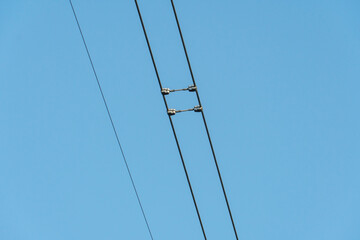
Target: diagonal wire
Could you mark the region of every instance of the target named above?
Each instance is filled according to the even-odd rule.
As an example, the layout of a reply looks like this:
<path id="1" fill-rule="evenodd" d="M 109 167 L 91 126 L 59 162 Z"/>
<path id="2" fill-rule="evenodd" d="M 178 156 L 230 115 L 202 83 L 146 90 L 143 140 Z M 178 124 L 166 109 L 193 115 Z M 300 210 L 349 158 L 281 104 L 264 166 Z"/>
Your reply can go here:
<path id="1" fill-rule="evenodd" d="M 195 197 L 187 170 L 186 165 L 184 160 L 176 133 L 174 125 L 171 117 L 168 115 L 171 126 L 174 136 L 178 150 L 180 156 L 187 181 L 191 194 L 196 211 L 201 228 L 203 235 L 205 240 L 207 240 L 206 234 L 204 228 L 200 214 Z M 137 0 L 134 0 L 137 10 L 141 24 L 146 41 L 151 58 L 158 82 L 161 91 L 162 87 L 162 84 L 160 78 L 155 61 L 152 51 L 150 43 L 147 35 L 145 26 L 142 17 L 140 9 Z M 169 110 L 168 105 L 166 99 L 164 95 L 162 95 L 167 112 Z"/>
<path id="2" fill-rule="evenodd" d="M 142 205 L 138 192 L 136 187 L 129 167 L 122 147 L 115 127 L 109 108 L 107 104 L 106 99 L 102 90 L 102 88 L 95 69 L 91 56 L 89 51 L 83 34 L 80 25 L 74 8 L 71 0 L 69 0 L 78 28 L 82 38 L 83 43 L 87 53 L 92 69 L 97 82 L 98 87 L 100 92 L 105 106 L 107 111 L 108 116 L 112 126 L 116 139 L 122 155 L 129 176 L 132 184 L 132 186 L 136 195 L 138 203 L 141 209 L 142 214 L 144 219 L 150 236 L 152 240 L 153 240 L 153 238 L 149 224 Z"/>
<path id="3" fill-rule="evenodd" d="M 221 185 L 223 193 L 226 203 L 228 211 L 236 239 L 238 240 L 238 236 L 235 224 L 233 218 L 230 206 L 225 189 L 221 174 L 216 157 L 214 149 L 210 135 L 206 121 L 204 113 L 204 111 L 201 111 L 203 120 L 208 138 L 212 153 L 214 161 L 217 171 L 218 175 Z M 181 37 L 182 44 L 186 58 L 193 83 L 194 86 L 196 86 L 194 75 L 192 69 L 187 51 L 180 25 L 177 15 L 176 9 L 173 0 L 171 0 L 172 7 L 173 11 L 176 21 L 180 37 Z M 202 106 L 197 88 L 196 89 L 196 94 L 199 104 L 199 106 Z"/>

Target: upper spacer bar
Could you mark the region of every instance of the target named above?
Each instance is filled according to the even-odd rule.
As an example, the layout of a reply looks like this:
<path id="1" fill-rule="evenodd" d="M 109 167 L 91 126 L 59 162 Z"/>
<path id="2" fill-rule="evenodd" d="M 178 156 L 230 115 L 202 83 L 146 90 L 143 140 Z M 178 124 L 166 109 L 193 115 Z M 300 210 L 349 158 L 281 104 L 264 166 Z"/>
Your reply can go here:
<path id="1" fill-rule="evenodd" d="M 184 91 L 194 92 L 198 89 L 197 88 L 195 85 L 192 85 L 188 86 L 188 88 L 178 89 L 163 88 L 161 89 L 161 93 L 164 95 L 168 95 L 171 93 L 169 92 Z"/>

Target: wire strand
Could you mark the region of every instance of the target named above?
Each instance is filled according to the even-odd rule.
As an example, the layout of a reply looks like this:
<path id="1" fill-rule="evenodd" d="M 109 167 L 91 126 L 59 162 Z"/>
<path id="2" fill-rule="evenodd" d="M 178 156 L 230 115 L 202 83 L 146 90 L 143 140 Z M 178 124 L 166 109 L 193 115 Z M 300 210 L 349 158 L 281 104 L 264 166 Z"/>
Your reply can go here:
<path id="1" fill-rule="evenodd" d="M 204 112 L 205 111 L 201 111 L 202 115 L 202 117 L 206 131 L 208 139 L 211 149 L 214 161 L 217 171 L 218 175 L 221 185 L 223 193 L 226 203 L 228 211 L 236 239 L 238 240 L 238 236 L 235 224 L 233 218 L 230 206 L 225 189 L 220 170 L 216 157 L 214 149 L 210 135 L 205 117 Z M 183 36 L 178 18 L 175 6 L 173 0 L 171 0 L 171 3 L 173 11 L 176 21 L 179 33 L 184 51 L 186 58 L 188 66 L 194 86 L 196 86 L 196 84 L 194 76 L 189 58 Z M 196 95 L 200 106 L 202 106 L 199 94 L 197 88 L 196 89 Z"/>
<path id="2" fill-rule="evenodd" d="M 187 181 L 191 194 L 196 211 L 201 228 L 203 235 L 205 240 L 207 240 L 207 239 L 205 231 L 200 214 L 195 197 L 187 170 L 186 166 L 181 150 L 172 119 L 169 114 L 168 116 L 176 143 L 181 160 L 182 164 L 186 177 Z M 137 10 L 141 24 L 146 41 L 151 58 L 158 82 L 161 91 L 162 87 L 162 84 L 160 78 L 155 61 L 152 51 L 151 47 L 146 30 L 142 17 L 140 9 L 137 0 L 134 0 Z M 168 105 L 166 99 L 164 95 L 162 95 L 167 112 L 169 110 Z"/>
<path id="3" fill-rule="evenodd" d="M 135 184 L 129 167 L 122 147 L 115 127 L 109 108 L 105 97 L 99 80 L 92 60 L 91 56 L 84 37 L 73 5 L 71 0 L 69 0 L 78 28 L 79 31 L 81 35 L 83 43 L 87 53 L 93 72 L 97 82 L 98 87 L 102 97 L 103 102 L 106 108 L 107 113 L 118 144 L 129 176 L 131 181 L 134 192 L 135 192 L 138 203 L 141 209 L 142 214 L 146 224 L 149 234 L 152 240 L 153 240 L 153 238 L 151 230 L 146 216 L 143 207 Z"/>

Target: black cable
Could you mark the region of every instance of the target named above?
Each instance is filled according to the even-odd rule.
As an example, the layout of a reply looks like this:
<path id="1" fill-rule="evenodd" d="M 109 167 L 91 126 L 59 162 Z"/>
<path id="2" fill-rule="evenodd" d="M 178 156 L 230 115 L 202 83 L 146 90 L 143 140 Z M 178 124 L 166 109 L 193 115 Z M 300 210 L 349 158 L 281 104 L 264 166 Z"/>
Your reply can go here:
<path id="1" fill-rule="evenodd" d="M 149 233 L 152 240 L 153 240 L 153 237 L 151 232 L 150 227 L 145 214 L 140 198 L 135 185 L 132 175 L 125 156 L 124 152 L 119 139 L 112 117 L 108 106 L 100 83 L 97 74 L 90 54 L 83 34 L 80 25 L 74 8 L 71 0 L 69 0 L 75 19 L 80 33 L 91 65 L 94 74 L 103 100 L 104 104 L 106 108 L 107 112 L 109 118 L 119 147 L 129 176 L 135 193 L 137 198 L 138 203 L 141 209 L 142 213 L 144 219 Z"/>
<path id="2" fill-rule="evenodd" d="M 207 239 L 200 214 L 193 191 L 190 180 L 187 170 L 186 166 L 181 150 L 176 133 L 173 122 L 170 116 L 171 115 L 168 115 L 171 126 L 177 146 L 178 150 L 182 163 L 183 167 L 186 177 L 191 194 L 198 218 L 202 231 L 205 240 Z M 160 89 L 161 91 L 162 87 L 162 86 L 160 78 L 155 61 L 151 48 L 149 40 L 146 31 L 145 27 L 140 10 L 138 4 L 137 0 L 134 0 L 137 10 L 141 24 L 148 48 L 152 61 L 153 65 L 156 75 Z M 168 105 L 166 99 L 164 95 L 162 95 L 167 112 L 168 110 Z"/>
<path id="3" fill-rule="evenodd" d="M 223 193 L 227 206 L 228 211 L 236 238 L 238 240 L 238 236 L 235 224 L 233 218 L 229 203 L 225 189 L 222 178 L 221 174 L 216 157 L 214 149 L 210 135 L 206 121 L 204 113 L 204 111 L 201 111 L 203 120 L 208 138 L 212 153 L 213 157 L 216 167 L 218 175 L 221 185 Z M 195 80 L 190 62 L 187 51 L 180 25 L 177 15 L 177 14 L 173 0 L 171 0 L 172 7 L 176 21 L 180 37 L 181 37 L 182 44 L 186 58 L 193 83 L 194 86 L 196 86 Z M 197 88 L 196 89 L 196 94 L 199 104 L 199 106 L 202 106 Z"/>

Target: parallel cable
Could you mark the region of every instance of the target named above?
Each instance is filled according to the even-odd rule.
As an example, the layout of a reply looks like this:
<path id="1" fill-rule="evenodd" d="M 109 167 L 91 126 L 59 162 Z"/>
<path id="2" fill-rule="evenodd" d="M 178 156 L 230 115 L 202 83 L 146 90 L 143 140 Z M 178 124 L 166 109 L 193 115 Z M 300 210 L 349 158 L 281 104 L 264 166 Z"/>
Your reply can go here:
<path id="1" fill-rule="evenodd" d="M 93 72 L 97 82 L 98 87 L 102 97 L 102 99 L 106 108 L 107 114 L 111 123 L 116 139 L 122 155 L 127 171 L 131 181 L 134 192 L 135 192 L 138 203 L 141 209 L 142 214 L 146 224 L 149 234 L 152 240 L 153 240 L 153 238 L 149 224 L 146 216 L 136 187 L 129 167 L 122 147 L 115 127 L 109 108 L 105 97 L 99 80 L 96 71 L 89 51 L 83 34 L 80 25 L 74 8 L 71 0 L 69 0 L 78 28 L 79 31 L 81 35 L 83 43 L 87 53 Z"/>
<path id="2" fill-rule="evenodd" d="M 204 111 L 201 111 L 203 120 L 208 138 L 212 153 L 214 161 L 217 171 L 218 175 L 221 185 L 223 193 L 226 203 L 228 211 L 236 238 L 238 240 L 238 236 L 235 224 L 233 218 L 230 206 L 225 189 L 221 174 L 216 157 L 214 149 L 210 135 L 206 121 L 204 113 Z M 188 66 L 191 76 L 193 84 L 196 88 L 196 84 L 194 76 L 190 62 L 185 43 L 183 36 L 175 7 L 173 0 L 171 0 L 171 3 L 173 11 L 176 21 L 180 37 L 181 37 L 182 44 L 186 58 Z M 202 106 L 197 88 L 196 89 L 196 94 L 199 104 L 199 106 Z"/>
<path id="3" fill-rule="evenodd" d="M 171 126 L 176 143 L 178 150 L 182 163 L 183 168 L 186 176 L 187 181 L 191 194 L 196 211 L 201 228 L 203 235 L 205 240 L 207 240 L 206 234 L 205 231 L 200 214 L 195 197 L 187 170 L 186 166 L 181 150 L 173 122 L 170 116 L 171 115 L 168 115 Z M 155 61 L 152 51 L 151 47 L 146 30 L 142 17 L 140 9 L 137 0 L 134 0 L 143 31 L 146 41 L 153 65 L 160 88 L 160 91 L 162 88 L 162 84 L 160 78 Z M 163 94 L 163 98 L 165 106 L 167 111 L 169 110 L 167 102 L 165 97 Z"/>

